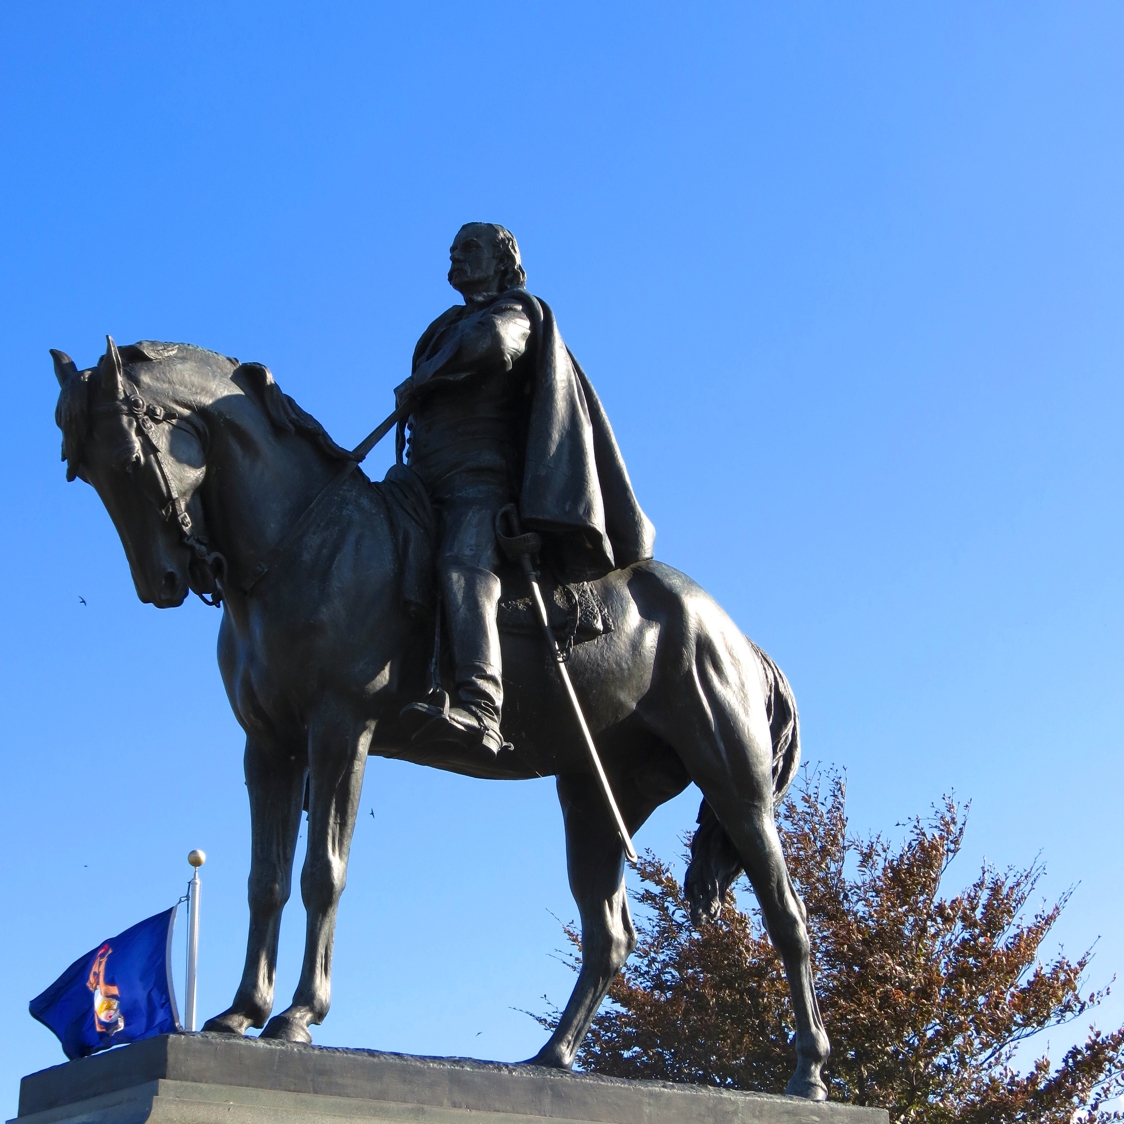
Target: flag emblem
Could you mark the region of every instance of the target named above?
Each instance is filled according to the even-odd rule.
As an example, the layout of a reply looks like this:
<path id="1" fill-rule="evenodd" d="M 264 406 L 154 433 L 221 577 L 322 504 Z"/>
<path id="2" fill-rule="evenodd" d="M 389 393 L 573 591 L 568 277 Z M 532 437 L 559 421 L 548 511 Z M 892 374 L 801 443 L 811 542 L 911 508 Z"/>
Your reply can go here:
<path id="1" fill-rule="evenodd" d="M 87 986 L 93 993 L 93 1003 L 96 1028 L 99 1033 L 112 1035 L 124 1029 L 124 1021 L 120 1011 L 120 992 L 116 985 L 108 983 L 105 978 L 105 968 L 107 959 L 112 950 L 111 946 L 107 943 L 97 950 L 94 963 L 87 981 Z"/>

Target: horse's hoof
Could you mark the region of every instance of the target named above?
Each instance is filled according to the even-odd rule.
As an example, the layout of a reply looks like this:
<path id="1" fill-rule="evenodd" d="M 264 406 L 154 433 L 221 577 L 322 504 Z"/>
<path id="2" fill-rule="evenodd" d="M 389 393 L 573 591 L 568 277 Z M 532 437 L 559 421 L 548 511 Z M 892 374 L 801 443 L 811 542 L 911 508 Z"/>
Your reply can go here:
<path id="1" fill-rule="evenodd" d="M 828 1100 L 828 1090 L 821 1078 L 817 1075 L 802 1074 L 798 1071 L 789 1081 L 785 1091 L 786 1095 L 816 1102 L 822 1102 Z"/>
<path id="2" fill-rule="evenodd" d="M 307 1026 L 282 1014 L 273 1017 L 259 1036 L 261 1038 L 305 1044 L 311 1044 L 312 1038 Z"/>
<path id="3" fill-rule="evenodd" d="M 203 1032 L 242 1036 L 247 1028 L 253 1025 L 253 1019 L 232 1009 L 206 1021 L 202 1028 Z"/>
<path id="4" fill-rule="evenodd" d="M 566 1071 L 572 1070 L 573 1062 L 566 1063 L 556 1052 L 544 1049 L 532 1058 L 516 1063 L 520 1065 L 530 1065 L 541 1066 Z"/>

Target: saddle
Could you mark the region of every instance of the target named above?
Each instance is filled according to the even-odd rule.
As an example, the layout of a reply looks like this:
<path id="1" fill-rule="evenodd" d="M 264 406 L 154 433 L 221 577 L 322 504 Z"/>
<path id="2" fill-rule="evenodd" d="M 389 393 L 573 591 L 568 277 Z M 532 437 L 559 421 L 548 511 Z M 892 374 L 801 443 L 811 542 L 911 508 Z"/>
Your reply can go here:
<path id="1" fill-rule="evenodd" d="M 575 645 L 594 639 L 614 630 L 610 612 L 590 582 L 561 583 L 545 573 L 540 575 L 540 583 L 550 622 L 563 657 L 567 656 Z M 500 632 L 541 635 L 541 623 L 529 592 L 524 593 L 526 579 L 520 570 L 505 567 L 501 575 L 501 598 L 496 616 Z"/>
<path id="2" fill-rule="evenodd" d="M 400 593 L 407 612 L 424 619 L 432 619 L 436 600 L 436 579 L 435 560 L 438 537 L 438 520 L 422 480 L 407 465 L 393 464 L 383 481 L 372 485 L 384 500 L 399 558 Z M 563 583 L 546 571 L 540 573 L 540 584 L 551 624 L 563 656 L 567 656 L 574 646 L 612 632 L 614 624 L 609 610 L 590 582 Z M 505 564 L 498 572 L 501 582 L 501 597 L 496 617 L 500 631 L 514 635 L 540 635 L 541 625 L 521 568 Z"/>

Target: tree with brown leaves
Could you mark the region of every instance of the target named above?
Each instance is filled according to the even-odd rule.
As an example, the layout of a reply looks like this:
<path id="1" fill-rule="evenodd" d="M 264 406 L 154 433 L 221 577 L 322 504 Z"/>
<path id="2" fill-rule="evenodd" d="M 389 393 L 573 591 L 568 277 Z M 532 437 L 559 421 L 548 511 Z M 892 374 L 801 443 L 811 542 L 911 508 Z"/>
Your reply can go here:
<path id="1" fill-rule="evenodd" d="M 999 871 L 986 864 L 973 882 L 952 898 L 939 893 L 949 865 L 962 848 L 966 817 L 949 799 L 928 820 L 914 819 L 899 846 L 880 835 L 859 839 L 848 833 L 844 782 L 834 775 L 806 777 L 780 816 L 790 871 L 807 905 L 820 1000 L 834 1049 L 824 1073 L 833 1100 L 888 1108 L 895 1124 L 1068 1124 L 1119 1119 L 1102 1106 L 1124 1092 L 1124 1027 L 1106 1035 L 1094 1029 L 1055 1066 L 1043 1055 L 1024 1073 L 1015 1068 L 1019 1046 L 1044 1031 L 1085 1017 L 1109 991 L 1082 992 L 1091 953 L 1042 961 L 1038 953 L 1070 895 L 1050 907 L 1027 912 L 1043 868 Z M 641 860 L 637 952 L 611 986 L 610 1004 L 597 1018 L 578 1058 L 586 1072 L 780 1092 L 792 1067 L 792 1022 L 785 977 L 757 915 L 740 911 L 726 883 L 718 916 L 693 927 L 687 898 L 666 864 L 649 854 Z"/>

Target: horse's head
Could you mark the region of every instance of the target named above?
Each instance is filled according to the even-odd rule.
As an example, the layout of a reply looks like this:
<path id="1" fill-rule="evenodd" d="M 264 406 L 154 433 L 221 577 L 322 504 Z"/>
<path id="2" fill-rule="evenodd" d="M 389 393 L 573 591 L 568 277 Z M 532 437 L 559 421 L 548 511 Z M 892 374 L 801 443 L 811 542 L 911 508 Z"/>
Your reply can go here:
<path id="1" fill-rule="evenodd" d="M 154 382 L 147 383 L 142 374 L 153 358 L 140 347 L 123 348 L 128 363 L 109 337 L 107 351 L 95 367 L 81 372 L 63 352 L 51 351 L 61 389 L 55 418 L 63 434 L 63 456 L 68 465 L 67 480 L 79 477 L 94 487 L 110 515 L 124 546 L 139 599 L 163 608 L 180 606 L 191 589 L 201 594 L 216 592 L 215 564 L 218 557 L 207 552 L 199 488 L 205 475 L 204 431 L 191 410 L 168 402 Z"/>

